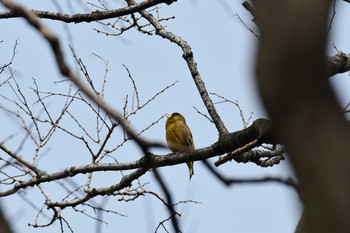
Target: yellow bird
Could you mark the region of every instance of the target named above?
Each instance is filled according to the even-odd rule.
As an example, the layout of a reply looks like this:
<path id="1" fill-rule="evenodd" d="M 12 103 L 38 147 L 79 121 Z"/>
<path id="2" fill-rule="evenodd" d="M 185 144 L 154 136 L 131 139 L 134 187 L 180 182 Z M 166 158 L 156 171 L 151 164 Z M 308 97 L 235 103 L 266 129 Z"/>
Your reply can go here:
<path id="1" fill-rule="evenodd" d="M 173 152 L 184 152 L 191 151 L 195 150 L 195 148 L 192 135 L 190 129 L 187 125 L 185 119 L 180 113 L 175 112 L 171 114 L 166 114 L 167 119 L 166 124 L 166 139 L 168 146 L 171 150 Z M 187 162 L 187 165 L 189 169 L 189 180 L 194 175 L 193 162 Z"/>

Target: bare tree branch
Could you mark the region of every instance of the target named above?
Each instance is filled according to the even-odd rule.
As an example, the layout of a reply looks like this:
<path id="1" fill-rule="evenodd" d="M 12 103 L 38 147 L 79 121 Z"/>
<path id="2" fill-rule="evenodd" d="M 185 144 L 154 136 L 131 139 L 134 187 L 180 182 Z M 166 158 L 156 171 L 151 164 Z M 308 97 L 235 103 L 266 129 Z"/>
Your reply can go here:
<path id="1" fill-rule="evenodd" d="M 337 51 L 339 52 L 335 55 L 331 57 L 327 57 L 327 63 L 326 65 L 328 77 L 330 77 L 336 74 L 342 73 L 346 72 L 350 70 L 350 53 L 346 54 L 340 51 Z M 243 7 L 249 12 L 251 13 L 254 18 L 253 20 L 256 24 L 257 23 L 255 18 L 256 16 L 256 10 L 252 4 L 247 1 L 246 1 L 242 3 Z M 329 25 L 328 32 L 326 33 L 329 33 L 334 17 L 336 13 L 335 10 L 336 0 L 333 0 L 333 11 L 331 19 Z M 251 31 L 252 30 L 245 25 L 244 25 L 246 28 Z M 253 33 L 256 37 L 257 36 L 254 31 Z M 344 0 L 344 1 L 349 2 L 348 0 Z M 244 24 L 243 21 L 241 22 Z"/>
<path id="2" fill-rule="evenodd" d="M 170 32 L 165 30 L 165 29 L 151 14 L 144 10 L 139 13 L 152 24 L 156 31 L 156 34 L 167 40 L 176 44 L 182 49 L 183 53 L 183 57 L 187 64 L 197 88 L 200 95 L 220 135 L 222 135 L 228 132 L 224 124 L 216 110 L 214 105 L 206 89 L 204 82 L 203 82 L 195 61 L 193 53 L 191 48 L 187 42 L 180 37 L 175 35 Z M 129 0 L 127 1 L 130 6 L 137 4 L 134 0 Z"/>
<path id="3" fill-rule="evenodd" d="M 41 208 L 37 208 L 38 213 L 34 223 L 29 225 L 36 227 L 46 227 L 58 220 L 61 227 L 73 231 L 67 220 L 61 215 L 61 211 L 67 207 L 100 223 L 104 222 L 100 215 L 93 215 L 81 207 L 86 206 L 91 211 L 110 211 L 96 204 L 93 198 L 104 195 L 120 197 L 119 201 L 132 201 L 146 194 L 153 195 L 168 208 L 169 213 L 164 220 L 160 222 L 156 231 L 162 226 L 167 232 L 164 223 L 172 219 L 175 232 L 180 232 L 179 214 L 175 208 L 177 203 L 159 172 L 158 167 L 170 166 L 191 161 L 202 160 L 207 168 L 224 184 L 276 182 L 288 185 L 299 191 L 299 187 L 291 178 L 267 177 L 244 179 L 228 178 L 219 173 L 206 159 L 226 154 L 214 164 L 218 166 L 228 161 L 251 162 L 263 167 L 276 165 L 285 158 L 286 149 L 274 145 L 282 142 L 277 138 L 269 120 L 259 119 L 249 126 L 250 117 L 246 121 L 238 103 L 215 94 L 220 99 L 220 103 L 227 102 L 235 105 L 240 111 L 244 129 L 240 131 L 229 133 L 219 115 L 212 100 L 207 91 L 198 69 L 191 48 L 187 42 L 178 36 L 166 30 L 161 21 L 173 18 L 160 19 L 157 7 L 149 11 L 144 10 L 160 3 L 172 4 L 175 0 L 146 0 L 138 3 L 133 0 L 126 0 L 129 6 L 114 10 L 107 10 L 108 4 L 91 13 L 71 15 L 44 11 L 28 11 L 8 0 L 0 0 L 11 12 L 0 13 L 0 18 L 24 17 L 46 40 L 50 45 L 61 73 L 76 85 L 78 90 L 71 89 L 66 93 L 41 92 L 35 80 L 33 89 L 37 99 L 35 103 L 41 108 L 39 114 L 32 110 L 14 77 L 12 85 L 6 79 L 0 86 L 8 83 L 16 98 L 12 99 L 0 94 L 2 98 L 18 107 L 25 117 L 0 105 L 1 109 L 15 116 L 21 122 L 26 133 L 23 141 L 34 141 L 36 148 L 31 162 L 24 156 L 19 156 L 22 144 L 17 151 L 6 148 L 4 141 L 0 143 L 0 148 L 8 158 L 0 158 L 4 164 L 0 169 L 0 174 L 4 176 L 0 182 L 8 187 L 0 192 L 0 196 L 8 196 L 16 193 L 21 195 L 22 191 L 33 186 L 39 191 L 45 202 Z M 115 18 L 117 24 L 119 19 L 128 25 L 118 28 L 112 23 L 97 22 L 118 31 L 115 35 L 119 35 L 132 28 L 136 28 L 139 32 L 151 35 L 155 34 L 176 44 L 182 49 L 184 58 L 200 95 L 210 115 L 195 110 L 215 125 L 220 136 L 214 144 L 192 152 L 163 155 L 149 154 L 150 147 L 165 147 L 160 143 L 144 140 L 140 135 L 163 119 L 162 115 L 138 132 L 131 127 L 132 116 L 162 93 L 175 84 L 176 82 L 164 88 L 142 104 L 136 81 L 132 76 L 132 72 L 124 65 L 132 84 L 133 94 L 125 96 L 123 115 L 117 112 L 104 102 L 104 88 L 106 81 L 108 61 L 97 55 L 103 62 L 106 70 L 101 92 L 97 87 L 82 59 L 77 56 L 72 49 L 73 56 L 78 64 L 85 79 L 81 80 L 68 66 L 60 46 L 60 40 L 42 24 L 40 18 L 52 19 L 67 22 L 89 22 Z M 67 165 L 66 169 L 55 172 L 44 172 L 36 166 L 40 154 L 57 129 L 82 144 L 84 148 L 83 154 L 87 154 L 92 163 L 77 166 Z M 350 56 L 340 52 L 333 57 L 328 58 L 325 67 L 321 64 L 318 78 L 324 79 L 335 74 L 350 70 Z M 92 133 L 69 108 L 74 101 L 85 104 L 94 115 L 96 123 Z M 126 143 L 134 140 L 142 151 L 138 157 L 121 163 L 114 152 Z M 164 193 L 164 197 L 144 189 L 138 178 L 152 170 Z M 99 171 L 112 171 L 117 174 L 115 183 L 96 188 L 92 180 Z M 52 97 L 64 98 L 65 102 L 58 117 L 51 113 L 45 100 Z M 61 186 L 65 193 L 62 199 L 51 200 L 46 190 L 49 181 Z M 295 73 L 299 66 L 280 69 L 276 66 L 272 76 L 277 73 L 282 77 L 287 72 L 286 76 L 300 78 Z M 109 147 L 118 125 L 126 131 L 118 145 Z M 79 132 L 72 131 L 62 125 L 61 120 L 66 116 L 75 124 Z M 260 13 L 250 4 L 244 5 L 263 26 L 266 19 L 258 17 Z M 85 181 L 80 184 L 63 185 L 83 174 Z M 50 217 L 46 223 L 38 223 L 39 216 L 45 215 L 46 209 Z M 289 47 L 288 38 L 270 46 L 277 46 L 280 50 L 271 52 L 284 52 L 283 46 L 278 47 L 279 43 L 286 43 Z M 11 65 L 14 56 L 9 63 L 0 68 L 0 74 Z M 20 174 L 11 174 L 6 171 L 7 165 Z M 279 120 L 277 132 L 286 127 Z M 45 124 L 49 130 L 41 130 L 40 124 Z M 286 96 L 277 97 L 273 100 L 281 101 Z M 301 109 L 288 112 L 291 116 Z M 307 62 L 298 65 L 303 66 L 312 60 L 311 56 Z M 293 94 L 305 96 L 303 92 L 297 92 Z M 273 29 L 284 30 L 283 25 Z M 262 143 L 273 144 L 270 148 Z M 300 87 L 311 83 L 300 83 Z M 274 82 L 267 88 L 274 88 Z M 290 59 L 294 62 L 295 57 L 291 55 Z M 280 60 L 276 59 L 276 65 L 280 64 Z M 315 157 L 313 163 L 320 162 Z M 282 107 L 287 103 L 279 102 Z M 307 140 L 314 141 L 316 136 Z M 313 120 L 307 121 L 312 126 Z M 320 35 L 321 42 L 325 39 Z M 281 91 L 286 87 L 282 84 Z M 264 37 L 261 43 L 266 43 Z M 310 155 L 315 151 L 309 150 Z M 330 177 L 334 173 L 330 170 Z M 115 211 L 113 213 L 124 216 Z M 310 92 L 315 93 L 311 87 Z M 289 93 L 288 89 L 283 95 Z M 294 96 L 296 100 L 300 96 Z M 300 54 L 304 55 L 302 49 Z"/>
<path id="4" fill-rule="evenodd" d="M 0 149 L 10 156 L 11 157 L 28 168 L 36 174 L 36 176 L 40 176 L 44 174 L 44 172 L 43 172 L 35 166 L 26 161 L 19 156 L 15 153 L 13 152 L 8 148 L 2 144 L 0 144 Z"/>
<path id="5" fill-rule="evenodd" d="M 105 11 L 99 10 L 87 13 L 72 14 L 72 15 L 69 14 L 57 13 L 46 11 L 33 10 L 29 11 L 33 16 L 41 18 L 62 21 L 68 23 L 75 23 L 90 22 L 108 19 L 119 17 L 131 14 L 151 7 L 157 5 L 161 3 L 165 3 L 169 5 L 178 0 L 146 0 L 139 3 L 126 7 L 113 10 L 107 10 Z M 0 13 L 0 19 L 23 17 L 22 13 L 15 9 L 11 9 L 11 12 L 4 12 Z M 8 2 L 7 0 L 2 2 Z"/>
<path id="6" fill-rule="evenodd" d="M 328 76 L 330 77 L 336 74 L 347 72 L 350 70 L 350 53 L 348 54 L 346 54 L 342 52 L 338 52 L 337 54 L 331 57 L 327 57 L 326 69 L 327 75 Z"/>
<path id="7" fill-rule="evenodd" d="M 350 214 L 350 188 L 348 180 L 350 176 L 349 144 L 348 140 L 350 129 L 349 123 L 340 112 L 337 100 L 328 82 L 328 76 L 325 55 L 327 40 L 327 25 L 331 1 L 325 0 L 309 1 L 299 0 L 277 1 L 256 1 L 257 17 L 261 33 L 257 59 L 257 79 L 263 100 L 274 125 L 275 132 L 282 141 L 291 159 L 301 185 L 305 202 L 306 232 L 345 232 L 350 230 L 350 224 L 347 218 Z"/>
<path id="8" fill-rule="evenodd" d="M 232 151 L 236 149 L 244 146 L 248 143 L 257 139 L 258 144 L 265 143 L 277 143 L 274 137 L 271 133 L 271 125 L 268 120 L 258 119 L 249 127 L 243 130 L 232 133 L 226 134 L 211 146 L 191 152 L 189 152 L 178 154 L 172 154 L 164 156 L 149 155 L 133 162 L 125 163 L 105 163 L 91 164 L 69 167 L 63 171 L 34 177 L 26 181 L 22 181 L 15 184 L 13 188 L 0 192 L 0 196 L 7 196 L 17 192 L 22 189 L 28 187 L 51 181 L 72 177 L 78 174 L 83 174 L 91 172 L 104 171 L 118 171 L 138 169 L 133 175 L 126 176 L 125 181 L 122 179 L 118 185 L 102 189 L 94 189 L 88 194 L 84 200 L 90 199 L 92 195 L 101 195 L 113 192 L 129 185 L 131 181 L 141 176 L 149 169 L 159 167 L 173 165 L 193 161 L 202 160 Z M 81 203 L 82 201 L 67 204 L 64 206 Z M 265 132 L 270 132 L 269 135 Z"/>

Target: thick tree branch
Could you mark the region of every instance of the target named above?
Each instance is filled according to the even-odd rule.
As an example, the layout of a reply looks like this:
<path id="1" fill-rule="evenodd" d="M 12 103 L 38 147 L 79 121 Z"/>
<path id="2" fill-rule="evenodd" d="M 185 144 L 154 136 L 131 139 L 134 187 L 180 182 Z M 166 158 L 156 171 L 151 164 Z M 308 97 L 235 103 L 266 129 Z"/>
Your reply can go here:
<path id="1" fill-rule="evenodd" d="M 127 163 L 104 163 L 75 166 L 67 168 L 63 171 L 49 174 L 40 175 L 26 181 L 22 181 L 15 184 L 13 188 L 0 192 L 0 196 L 7 196 L 15 193 L 22 189 L 43 183 L 62 179 L 75 176 L 79 174 L 84 174 L 92 172 L 105 171 L 118 171 L 140 169 L 145 172 L 150 169 L 153 168 L 168 166 L 179 164 L 191 161 L 197 161 L 224 154 L 235 150 L 246 145 L 248 143 L 257 139 L 258 145 L 265 143 L 273 144 L 277 142 L 276 139 L 272 133 L 271 123 L 269 120 L 261 119 L 257 119 L 253 124 L 245 129 L 235 132 L 226 134 L 220 137 L 219 140 L 210 146 L 192 152 L 188 152 L 179 154 L 175 153 L 163 156 L 159 156 L 151 154 L 138 160 Z M 111 188 L 107 190 L 95 190 L 90 192 L 97 192 L 101 194 L 107 193 L 116 188 Z M 136 173 L 141 176 L 142 174 Z"/>
<path id="2" fill-rule="evenodd" d="M 256 163 L 258 166 L 263 167 L 270 167 L 280 163 L 280 161 L 285 159 L 284 154 L 286 152 L 284 148 L 282 147 L 272 151 L 266 150 L 252 150 L 245 152 L 241 154 L 235 155 L 233 159 L 237 162 L 241 162 L 245 163 L 250 162 Z M 266 158 L 266 159 L 262 161 L 261 158 Z"/>
<path id="3" fill-rule="evenodd" d="M 350 188 L 349 183 L 350 171 L 349 167 L 350 161 L 349 153 L 350 149 L 349 138 L 350 126 L 341 113 L 335 96 L 332 92 L 327 79 L 328 74 L 325 56 L 327 37 L 326 29 L 331 0 L 291 0 L 287 1 L 271 0 L 255 1 L 258 22 L 261 32 L 261 39 L 259 44 L 257 66 L 257 77 L 262 97 L 277 134 L 286 148 L 291 159 L 301 185 L 304 197 L 306 225 L 307 232 L 326 233 L 331 232 L 349 232 L 350 228 L 349 218 L 350 214 Z"/>
<path id="4" fill-rule="evenodd" d="M 328 78 L 329 77 L 333 76 L 333 75 L 346 72 L 350 70 L 350 53 L 348 54 L 346 54 L 342 52 L 338 52 L 335 56 L 329 57 L 327 57 L 326 70 Z"/>
<path id="5" fill-rule="evenodd" d="M 146 0 L 139 3 L 129 6 L 118 9 L 105 11 L 101 11 L 99 10 L 88 13 L 70 14 L 57 13 L 46 11 L 31 10 L 30 12 L 37 17 L 41 18 L 62 21 L 68 23 L 75 23 L 90 22 L 108 19 L 119 17 L 131 14 L 151 7 L 157 5 L 161 3 L 165 3 L 169 5 L 178 0 Z M 22 17 L 24 16 L 21 13 L 13 9 L 9 12 L 4 12 L 0 13 L 0 19 L 4 19 Z"/>

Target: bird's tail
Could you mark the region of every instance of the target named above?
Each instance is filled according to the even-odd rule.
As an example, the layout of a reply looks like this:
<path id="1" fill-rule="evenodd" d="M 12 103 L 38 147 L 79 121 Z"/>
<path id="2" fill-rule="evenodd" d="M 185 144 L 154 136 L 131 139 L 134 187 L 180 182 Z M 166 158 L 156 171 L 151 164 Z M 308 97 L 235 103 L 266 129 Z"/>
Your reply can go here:
<path id="1" fill-rule="evenodd" d="M 191 179 L 194 174 L 193 162 L 187 162 L 187 165 L 189 169 L 189 178 L 191 181 Z"/>

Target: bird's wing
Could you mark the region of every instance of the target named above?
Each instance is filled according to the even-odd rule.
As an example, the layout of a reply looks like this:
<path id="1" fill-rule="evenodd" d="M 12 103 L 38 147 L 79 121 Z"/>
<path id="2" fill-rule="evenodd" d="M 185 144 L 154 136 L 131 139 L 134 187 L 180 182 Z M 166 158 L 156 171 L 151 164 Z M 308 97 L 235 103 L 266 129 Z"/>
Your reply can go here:
<path id="1" fill-rule="evenodd" d="M 190 130 L 188 126 L 186 125 L 185 124 L 182 128 L 182 131 L 184 135 L 184 139 L 187 140 L 183 143 L 189 146 L 190 150 L 195 150 L 195 148 L 192 135 Z"/>
<path id="2" fill-rule="evenodd" d="M 193 139 L 191 132 L 190 131 L 190 136 L 187 140 L 189 145 L 191 149 L 191 150 L 195 150 L 195 147 Z"/>

